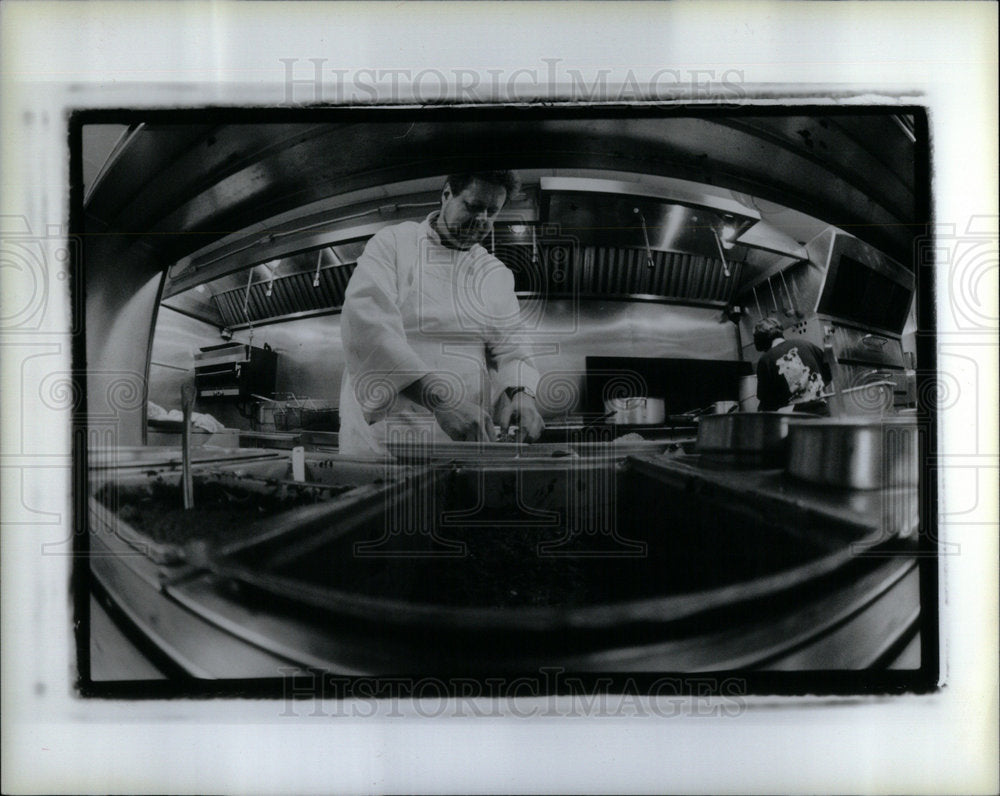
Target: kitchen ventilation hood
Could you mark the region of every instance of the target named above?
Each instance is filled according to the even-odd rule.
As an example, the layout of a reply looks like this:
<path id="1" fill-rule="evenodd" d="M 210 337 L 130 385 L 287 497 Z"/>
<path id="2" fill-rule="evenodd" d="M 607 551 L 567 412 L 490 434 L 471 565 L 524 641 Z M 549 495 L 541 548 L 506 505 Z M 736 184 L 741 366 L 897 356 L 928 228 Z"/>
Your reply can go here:
<path id="1" fill-rule="evenodd" d="M 680 192 L 666 194 L 653 191 L 640 183 L 599 179 L 560 177 L 542 177 L 541 182 L 541 218 L 548 223 L 558 225 L 561 234 L 574 237 L 583 245 L 612 246 L 719 257 L 737 243 L 742 234 L 760 222 L 760 213 L 735 201 L 709 195 Z"/>

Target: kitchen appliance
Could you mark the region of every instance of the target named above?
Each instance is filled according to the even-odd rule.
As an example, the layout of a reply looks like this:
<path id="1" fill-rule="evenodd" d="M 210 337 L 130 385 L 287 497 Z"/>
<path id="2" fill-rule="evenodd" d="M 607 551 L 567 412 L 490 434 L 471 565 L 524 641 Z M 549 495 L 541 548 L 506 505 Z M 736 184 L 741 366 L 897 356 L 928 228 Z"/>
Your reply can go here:
<path id="1" fill-rule="evenodd" d="M 309 430 L 331 432 L 339 431 L 339 410 L 325 401 L 308 398 L 299 398 L 288 392 L 280 399 L 254 394 L 252 398 L 258 402 L 252 421 L 252 430 L 266 432 L 280 432 Z"/>
<path id="2" fill-rule="evenodd" d="M 892 403 L 897 409 L 916 406 L 915 374 L 903 350 L 902 335 L 913 300 L 916 279 L 909 269 L 854 236 L 829 228 L 807 244 L 812 268 L 789 268 L 787 282 L 805 312 L 805 317 L 797 318 L 784 330 L 786 339 L 805 338 L 821 348 L 832 347 L 838 387 L 844 391 L 878 382 L 891 382 Z M 870 414 L 869 408 L 847 398 L 845 409 Z M 766 300 L 767 291 L 761 291 L 764 296 L 764 314 L 775 312 Z"/>
<path id="3" fill-rule="evenodd" d="M 881 380 L 837 391 L 840 397 L 841 413 L 845 416 L 869 416 L 882 417 L 894 413 L 894 394 L 895 382 L 888 380 Z"/>
<path id="4" fill-rule="evenodd" d="M 838 232 L 830 236 L 826 262 L 826 276 L 816 309 L 819 314 L 838 318 L 861 328 L 881 330 L 896 335 L 902 331 L 911 305 L 915 286 L 915 278 L 911 271 L 852 235 Z"/>
<path id="5" fill-rule="evenodd" d="M 265 343 L 263 348 L 241 343 L 230 342 L 219 345 L 204 347 L 195 356 L 195 384 L 199 401 L 228 401 L 244 403 L 250 400 L 253 394 L 270 395 L 275 391 L 277 364 L 277 354 Z"/>
<path id="6" fill-rule="evenodd" d="M 273 420 L 276 431 L 314 430 L 319 431 L 339 431 L 339 412 L 337 408 L 328 406 L 310 399 L 284 401 L 273 413 Z"/>
<path id="7" fill-rule="evenodd" d="M 835 369 L 842 392 L 859 388 L 863 394 L 855 396 L 870 405 L 878 392 L 874 385 L 887 382 L 891 398 L 890 405 L 900 409 L 915 406 L 916 397 L 914 371 L 908 368 L 901 340 L 898 335 L 852 326 L 839 319 L 821 316 L 802 323 L 800 334 L 814 341 L 821 338 L 832 348 L 837 364 Z M 869 413 L 870 406 L 862 405 L 851 399 L 846 399 L 845 410 L 855 409 L 861 413 Z"/>

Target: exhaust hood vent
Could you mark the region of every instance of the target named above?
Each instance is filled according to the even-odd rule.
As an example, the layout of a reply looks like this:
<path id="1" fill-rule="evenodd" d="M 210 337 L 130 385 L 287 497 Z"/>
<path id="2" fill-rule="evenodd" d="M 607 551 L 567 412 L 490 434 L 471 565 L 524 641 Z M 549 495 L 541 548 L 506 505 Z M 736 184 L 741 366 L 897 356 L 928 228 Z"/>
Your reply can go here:
<path id="1" fill-rule="evenodd" d="M 533 254 L 531 247 L 512 245 L 497 245 L 495 254 L 514 272 L 516 292 L 523 297 L 539 298 L 580 297 L 651 298 L 714 304 L 727 302 L 740 279 L 741 262 L 729 262 L 731 277 L 726 277 L 721 259 L 654 251 L 652 268 L 648 265 L 645 250 L 607 247 L 538 246 Z M 300 273 L 252 283 L 248 292 L 246 287 L 234 287 L 214 295 L 211 300 L 221 319 L 220 325 L 232 328 L 325 312 L 336 312 L 342 307 L 347 284 L 355 267 L 354 263 L 322 268 L 317 275 Z"/>
<path id="2" fill-rule="evenodd" d="M 296 316 L 308 313 L 336 310 L 342 306 L 347 285 L 356 264 L 324 267 L 317 274 L 299 273 L 276 278 L 271 282 L 258 282 L 251 284 L 248 294 L 246 287 L 231 289 L 215 295 L 213 299 L 226 325 L 235 328 L 264 321 Z"/>
<path id="3" fill-rule="evenodd" d="M 653 252 L 653 267 L 647 265 L 645 254 L 642 250 L 596 247 L 593 252 L 593 261 L 586 284 L 588 291 L 596 294 L 625 295 L 644 295 L 700 302 L 726 302 L 739 278 L 739 263 L 730 263 L 731 277 L 726 276 L 720 259 L 688 254 Z"/>
<path id="4" fill-rule="evenodd" d="M 704 304 L 725 304 L 741 280 L 747 250 L 739 245 L 723 263 L 720 244 L 712 239 L 716 251 L 705 254 L 648 249 L 644 246 L 582 245 L 578 236 L 567 234 L 559 225 L 503 221 L 483 244 L 513 271 L 518 295 L 541 299 L 574 296 L 590 298 L 657 299 Z M 346 256 L 359 257 L 367 239 L 358 239 L 347 250 L 337 246 L 301 252 L 271 262 L 255 265 L 251 271 L 236 272 L 165 298 L 164 305 L 222 327 L 236 329 L 258 324 L 340 311 L 346 289 L 356 263 L 344 261 Z"/>
<path id="5" fill-rule="evenodd" d="M 578 247 L 575 242 L 536 246 L 498 245 L 494 254 L 514 272 L 516 292 L 523 297 L 541 298 L 578 297 L 658 298 L 697 303 L 726 303 L 741 278 L 742 262 L 730 261 L 728 265 L 731 275 L 727 277 L 721 260 L 717 258 L 667 252 L 652 252 L 652 267 L 644 249 L 597 246 Z"/>

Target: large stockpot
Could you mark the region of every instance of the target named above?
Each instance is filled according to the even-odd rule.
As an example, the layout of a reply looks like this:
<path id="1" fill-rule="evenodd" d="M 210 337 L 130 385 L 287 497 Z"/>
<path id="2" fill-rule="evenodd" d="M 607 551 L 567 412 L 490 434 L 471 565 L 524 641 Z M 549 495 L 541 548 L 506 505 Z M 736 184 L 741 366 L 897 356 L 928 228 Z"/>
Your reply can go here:
<path id="1" fill-rule="evenodd" d="M 715 415 L 703 415 L 698 420 L 698 434 L 695 448 L 700 453 L 741 457 L 759 456 L 771 459 L 779 459 L 783 457 L 790 426 L 802 422 L 810 421 L 814 416 L 803 413 L 750 412 Z"/>
<path id="2" fill-rule="evenodd" d="M 889 418 L 855 418 L 823 419 L 807 424 L 795 424 L 789 429 L 788 442 L 789 455 L 787 469 L 791 475 L 816 484 L 853 489 L 869 489 L 916 486 L 918 482 L 918 437 L 917 424 L 913 418 L 893 417 Z"/>

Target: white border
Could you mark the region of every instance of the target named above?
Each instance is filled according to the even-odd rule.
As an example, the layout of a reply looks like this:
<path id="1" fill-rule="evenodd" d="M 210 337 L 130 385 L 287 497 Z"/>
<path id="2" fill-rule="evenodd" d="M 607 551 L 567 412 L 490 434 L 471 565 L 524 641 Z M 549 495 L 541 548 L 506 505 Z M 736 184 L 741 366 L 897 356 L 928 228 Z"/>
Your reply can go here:
<path id="1" fill-rule="evenodd" d="M 942 596 L 948 685 L 939 695 L 849 702 L 770 700 L 735 717 L 553 719 L 289 718 L 268 701 L 83 702 L 70 689 L 73 656 L 67 583 L 70 559 L 39 556 L 39 541 L 60 539 L 61 527 L 23 520 L 18 467 L 52 467 L 43 489 L 21 493 L 32 517 L 68 513 L 67 430 L 56 428 L 27 448 L 18 434 L 30 418 L 16 346 L 57 346 L 64 356 L 50 361 L 69 370 L 66 282 L 51 282 L 43 326 L 29 338 L 4 333 L 3 382 L 3 702 L 3 792 L 308 792 L 406 791 L 977 792 L 997 792 L 997 592 L 996 425 L 975 427 L 980 444 L 969 448 L 970 418 L 947 415 L 942 428 L 956 474 L 945 473 L 941 512 L 966 512 L 945 530 L 963 549 L 949 560 Z M 592 80 L 605 68 L 609 85 L 624 85 L 630 68 L 641 82 L 665 67 L 679 73 L 741 71 L 741 86 L 775 102 L 792 93 L 851 103 L 922 98 L 931 109 L 936 219 L 956 232 L 943 245 L 954 247 L 975 218 L 993 247 L 971 272 L 972 286 L 956 280 L 957 259 L 939 275 L 941 340 L 969 352 L 976 364 L 961 382 L 989 406 L 996 402 L 997 5 L 985 3 L 801 3 L 443 4 L 14 2 L 0 5 L 2 215 L 25 218 L 34 232 L 57 236 L 68 215 L 65 115 L 70 108 L 285 104 L 284 59 L 325 58 L 332 69 L 472 70 L 485 78 L 498 69 L 521 99 L 552 90 L 518 69 L 544 70 L 550 58 Z M 965 327 L 969 314 L 979 317 L 981 329 Z"/>

